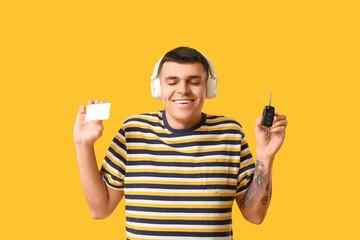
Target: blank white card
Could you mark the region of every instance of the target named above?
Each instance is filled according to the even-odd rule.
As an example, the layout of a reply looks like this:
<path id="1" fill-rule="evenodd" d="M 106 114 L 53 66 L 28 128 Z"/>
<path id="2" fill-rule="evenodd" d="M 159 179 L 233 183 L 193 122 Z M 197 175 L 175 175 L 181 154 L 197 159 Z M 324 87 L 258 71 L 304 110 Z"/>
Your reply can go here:
<path id="1" fill-rule="evenodd" d="M 86 115 L 85 119 L 86 121 L 95 120 L 100 120 L 109 119 L 110 111 L 110 103 L 104 103 L 102 104 L 95 104 L 87 105 Z"/>

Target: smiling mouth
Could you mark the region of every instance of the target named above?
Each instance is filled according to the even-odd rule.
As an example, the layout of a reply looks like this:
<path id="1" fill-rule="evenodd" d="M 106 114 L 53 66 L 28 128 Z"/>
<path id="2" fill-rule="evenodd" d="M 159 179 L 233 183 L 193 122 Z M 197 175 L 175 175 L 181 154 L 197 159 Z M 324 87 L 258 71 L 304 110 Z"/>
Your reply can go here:
<path id="1" fill-rule="evenodd" d="M 195 101 L 192 99 L 185 99 L 183 100 L 173 100 L 174 103 L 183 104 L 188 104 Z"/>

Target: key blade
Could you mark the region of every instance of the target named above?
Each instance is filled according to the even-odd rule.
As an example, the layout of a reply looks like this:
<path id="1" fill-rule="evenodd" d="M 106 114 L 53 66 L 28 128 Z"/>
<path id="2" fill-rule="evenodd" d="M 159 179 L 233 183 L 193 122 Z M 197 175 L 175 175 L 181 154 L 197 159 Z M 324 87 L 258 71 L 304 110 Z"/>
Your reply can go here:
<path id="1" fill-rule="evenodd" d="M 270 94 L 270 99 L 269 106 L 271 106 L 272 94 L 271 92 Z"/>

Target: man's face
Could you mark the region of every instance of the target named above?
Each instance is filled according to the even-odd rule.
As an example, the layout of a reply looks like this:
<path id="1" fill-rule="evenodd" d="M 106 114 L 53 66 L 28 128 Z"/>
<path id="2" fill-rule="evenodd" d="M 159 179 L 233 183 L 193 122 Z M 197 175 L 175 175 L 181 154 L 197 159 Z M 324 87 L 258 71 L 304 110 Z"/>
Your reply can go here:
<path id="1" fill-rule="evenodd" d="M 202 117 L 201 112 L 206 96 L 206 86 L 207 76 L 201 63 L 188 63 L 182 64 L 168 61 L 163 64 L 160 77 L 161 81 L 161 95 L 166 111 L 166 116 L 169 123 L 173 128 L 185 128 L 193 126 L 200 122 Z"/>

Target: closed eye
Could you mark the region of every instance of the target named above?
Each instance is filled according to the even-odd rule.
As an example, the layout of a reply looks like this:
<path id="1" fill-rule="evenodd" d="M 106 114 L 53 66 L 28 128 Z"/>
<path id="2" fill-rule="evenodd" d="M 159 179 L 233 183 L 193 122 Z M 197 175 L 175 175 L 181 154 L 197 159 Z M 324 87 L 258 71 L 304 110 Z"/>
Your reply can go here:
<path id="1" fill-rule="evenodd" d="M 201 83 L 199 82 L 189 82 L 194 85 L 199 85 Z"/>

